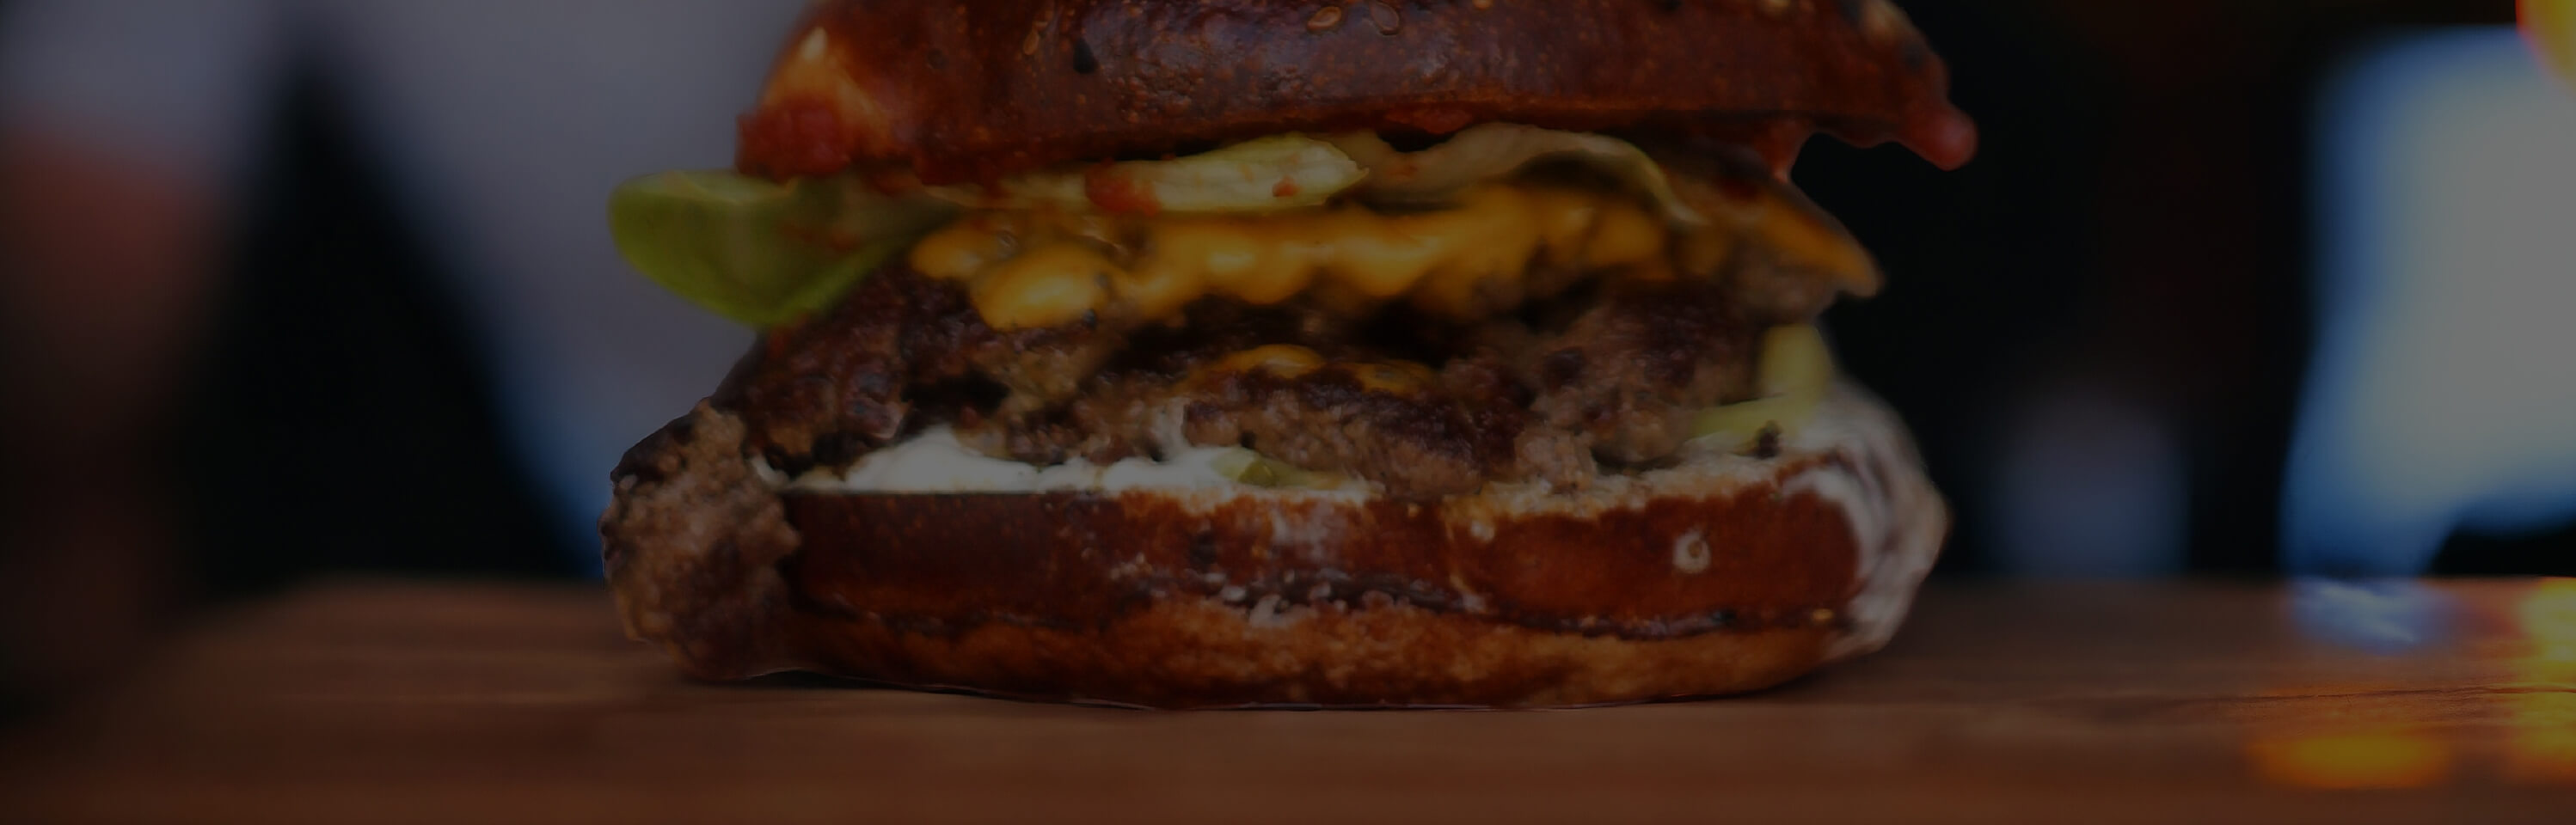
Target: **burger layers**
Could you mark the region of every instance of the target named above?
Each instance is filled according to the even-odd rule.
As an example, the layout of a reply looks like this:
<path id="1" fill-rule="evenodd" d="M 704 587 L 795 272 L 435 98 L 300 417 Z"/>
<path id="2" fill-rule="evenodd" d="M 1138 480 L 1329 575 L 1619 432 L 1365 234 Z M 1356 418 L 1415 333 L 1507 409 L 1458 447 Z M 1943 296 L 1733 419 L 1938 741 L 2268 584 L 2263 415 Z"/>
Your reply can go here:
<path id="1" fill-rule="evenodd" d="M 799 26 L 742 138 L 741 179 L 664 181 L 620 195 L 620 242 L 645 273 L 768 331 L 708 402 L 629 452 L 601 530 L 628 627 L 706 678 L 795 669 L 1022 696 L 1166 706 L 1586 704 L 1753 690 L 1886 642 L 1947 524 L 1896 419 L 1834 372 L 1813 318 L 1839 295 L 1875 293 L 1878 270 L 1847 232 L 1782 182 L 1797 143 L 1819 129 L 1861 142 L 1899 138 L 1944 165 L 1965 161 L 1974 133 L 1945 101 L 1941 66 L 1892 6 L 1874 2 L 1062 2 L 824 2 Z"/>

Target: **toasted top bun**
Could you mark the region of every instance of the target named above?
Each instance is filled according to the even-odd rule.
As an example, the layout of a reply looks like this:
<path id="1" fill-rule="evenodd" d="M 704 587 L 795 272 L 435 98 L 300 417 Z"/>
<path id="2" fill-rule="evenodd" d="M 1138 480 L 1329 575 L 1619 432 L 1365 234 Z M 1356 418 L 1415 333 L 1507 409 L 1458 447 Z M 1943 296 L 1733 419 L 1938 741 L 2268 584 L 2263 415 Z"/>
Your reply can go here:
<path id="1" fill-rule="evenodd" d="M 1974 153 L 1975 129 L 1947 100 L 1947 69 L 1888 0 L 1074 0 L 829 0 L 817 4 L 794 32 L 755 111 L 742 120 L 738 166 L 780 177 L 829 175 L 851 167 L 904 167 L 929 183 L 986 180 L 1052 163 L 1164 152 L 1287 131 L 1369 130 L 1442 134 L 1485 120 L 1585 131 L 1645 131 L 1752 146 L 1780 162 L 1818 128 L 1861 143 L 1900 139 L 1937 164 L 1953 168 Z"/>
<path id="2" fill-rule="evenodd" d="M 1359 492 L 1299 491 L 1240 486 L 1010 494 L 866 494 L 790 491 L 746 454 L 740 418 L 707 404 L 637 446 L 615 472 L 616 501 L 602 519 L 608 566 L 630 634 L 665 646 L 692 675 L 725 680 L 790 669 L 1024 697 L 1168 707 L 1268 705 L 1570 706 L 1728 693 L 1763 688 L 1888 642 L 1946 534 L 1948 517 L 1895 417 L 1861 390 L 1843 385 L 1772 458 L 1693 452 L 1676 466 L 1606 479 L 1578 493 L 1517 486 L 1428 502 L 1398 502 Z"/>

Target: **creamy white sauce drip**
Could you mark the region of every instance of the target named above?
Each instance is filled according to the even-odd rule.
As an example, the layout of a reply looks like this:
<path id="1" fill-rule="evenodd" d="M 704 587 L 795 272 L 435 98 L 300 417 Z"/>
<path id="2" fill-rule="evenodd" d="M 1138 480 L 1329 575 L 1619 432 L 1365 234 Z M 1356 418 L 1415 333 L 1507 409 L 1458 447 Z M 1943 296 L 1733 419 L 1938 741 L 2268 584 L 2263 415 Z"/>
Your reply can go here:
<path id="1" fill-rule="evenodd" d="M 1847 607 L 1850 631 L 1836 640 L 1828 655 L 1837 660 L 1876 651 L 1890 641 L 1909 611 L 1919 585 L 1934 564 L 1947 533 L 1948 507 L 1920 470 L 1920 460 L 1907 431 L 1893 413 L 1855 386 L 1841 385 L 1827 403 L 1837 411 L 1817 417 L 1834 432 L 1809 434 L 1831 438 L 1852 465 L 1819 467 L 1782 484 L 1784 494 L 1810 494 L 1836 504 L 1847 520 L 1859 550 L 1856 592 Z"/>
<path id="2" fill-rule="evenodd" d="M 1232 449 L 1193 447 L 1172 452 L 1163 462 L 1135 457 L 1104 465 L 1079 459 L 1049 467 L 990 457 L 966 448 L 948 426 L 933 427 L 903 442 L 869 454 L 840 474 L 819 470 L 808 473 L 783 486 L 800 491 L 846 493 L 1022 493 L 1052 491 L 1118 491 L 1132 489 L 1172 490 L 1247 487 L 1213 466 Z M 764 467 L 773 482 L 781 481 Z"/>

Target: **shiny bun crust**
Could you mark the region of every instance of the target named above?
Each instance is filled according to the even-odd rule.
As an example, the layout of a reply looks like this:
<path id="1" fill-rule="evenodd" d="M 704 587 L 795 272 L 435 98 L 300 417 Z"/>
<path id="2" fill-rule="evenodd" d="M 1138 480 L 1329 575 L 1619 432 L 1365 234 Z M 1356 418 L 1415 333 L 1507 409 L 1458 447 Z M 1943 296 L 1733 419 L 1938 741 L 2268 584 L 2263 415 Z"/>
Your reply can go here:
<path id="1" fill-rule="evenodd" d="M 638 445 L 615 472 L 616 500 L 602 520 L 608 568 L 630 634 L 663 646 L 694 676 L 729 680 L 789 669 L 1028 698 L 1168 707 L 1273 706 L 1573 706 L 1762 689 L 1887 642 L 1946 533 L 1948 519 L 1892 413 L 1847 386 L 1773 459 L 1712 455 L 1571 494 L 1512 489 L 1410 504 L 1353 494 L 1231 488 L 1028 494 L 781 494 L 745 457 L 741 420 L 707 404 Z"/>
<path id="2" fill-rule="evenodd" d="M 1586 131 L 1649 131 L 1749 145 L 1780 158 L 1819 128 L 1861 143 L 1900 139 L 1943 167 L 1956 166 L 1974 152 L 1974 127 L 1947 102 L 1947 68 L 1888 0 L 988 0 L 829 0 L 817 4 L 792 33 L 760 103 L 742 122 L 738 166 L 778 177 L 826 175 L 850 168 L 904 167 L 933 183 L 986 179 L 1052 163 L 1155 153 L 1285 131 L 1373 130 L 1438 134 L 1486 120 Z"/>

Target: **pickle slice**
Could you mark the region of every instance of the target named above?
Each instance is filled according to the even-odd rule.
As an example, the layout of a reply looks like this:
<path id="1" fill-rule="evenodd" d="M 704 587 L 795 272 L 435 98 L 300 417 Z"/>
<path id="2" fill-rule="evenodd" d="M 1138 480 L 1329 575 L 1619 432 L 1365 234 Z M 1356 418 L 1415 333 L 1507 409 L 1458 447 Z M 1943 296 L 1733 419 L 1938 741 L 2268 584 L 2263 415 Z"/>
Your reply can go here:
<path id="1" fill-rule="evenodd" d="M 1328 136 L 1336 147 L 1368 170 L 1359 190 L 1364 197 L 1391 203 L 1441 203 L 1478 184 L 1508 177 L 1542 160 L 1573 160 L 1612 177 L 1650 198 L 1668 222 L 1696 226 L 1708 220 L 1678 196 L 1664 168 L 1643 150 L 1627 141 L 1596 134 L 1545 129 L 1515 124 L 1489 123 L 1466 128 L 1438 145 L 1418 152 L 1399 152 L 1373 132 L 1345 133 Z"/>
<path id="2" fill-rule="evenodd" d="M 1239 483 L 1268 488 L 1331 489 L 1338 486 L 1339 479 L 1332 475 L 1312 472 L 1243 448 L 1232 448 L 1213 460 L 1209 466 L 1221 475 Z"/>
<path id="3" fill-rule="evenodd" d="M 1835 370 L 1830 350 L 1821 333 L 1811 325 L 1778 326 L 1766 331 L 1757 376 L 1763 398 L 1702 410 L 1693 417 L 1692 439 L 1712 439 L 1735 451 L 1759 442 L 1765 429 L 1773 429 L 1782 440 L 1792 437 L 1811 417 L 1827 392 Z"/>
<path id="4" fill-rule="evenodd" d="M 1255 139 L 1196 154 L 1163 160 L 1121 162 L 1086 168 L 1055 169 L 1018 175 L 989 186 L 931 186 L 928 195 L 987 210 L 1049 208 L 1078 212 L 1168 213 L 1191 214 L 1260 213 L 1318 206 L 1359 183 L 1368 173 L 1329 142 L 1298 134 L 1282 134 Z"/>
<path id="5" fill-rule="evenodd" d="M 787 322 L 827 308 L 868 273 L 959 212 L 956 206 L 932 199 L 887 197 L 845 178 L 776 182 L 723 171 L 672 171 L 646 176 L 623 184 L 610 196 L 609 221 L 614 242 L 628 263 L 655 283 L 703 308 L 743 324 L 761 328 Z"/>

